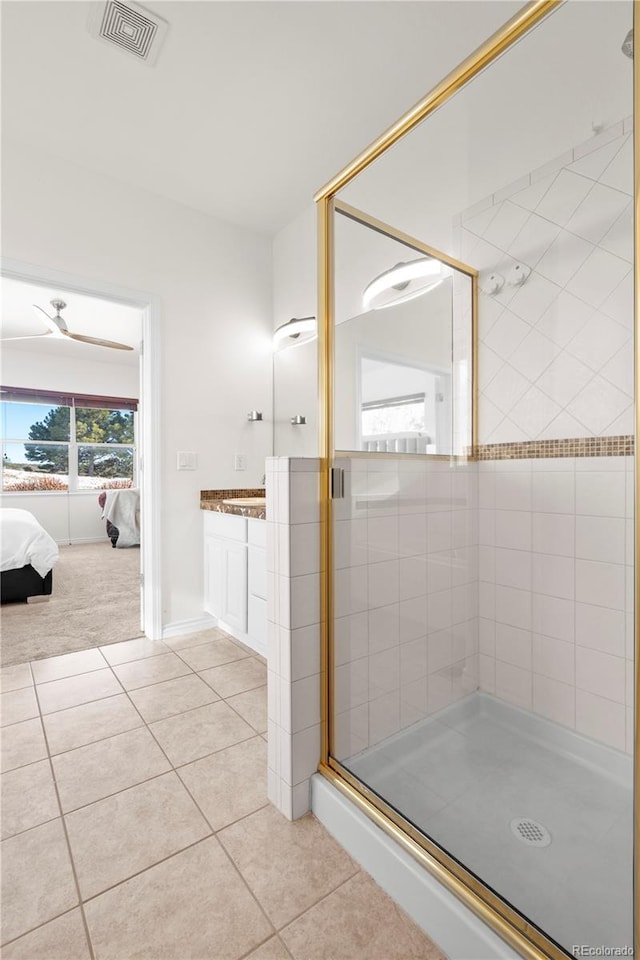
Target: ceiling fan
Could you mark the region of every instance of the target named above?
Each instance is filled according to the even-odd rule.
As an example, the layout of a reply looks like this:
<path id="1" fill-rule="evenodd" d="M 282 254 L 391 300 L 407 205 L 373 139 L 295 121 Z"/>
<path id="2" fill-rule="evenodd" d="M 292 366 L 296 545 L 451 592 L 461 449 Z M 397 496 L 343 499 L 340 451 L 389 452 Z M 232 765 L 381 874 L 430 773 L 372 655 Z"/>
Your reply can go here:
<path id="1" fill-rule="evenodd" d="M 61 316 L 61 312 L 67 305 L 62 299 L 54 299 L 49 302 L 55 311 L 55 315 L 51 316 L 37 304 L 32 305 L 39 319 L 43 320 L 48 329 L 46 333 L 27 336 L 3 338 L 3 341 L 35 339 L 51 336 L 58 338 L 65 337 L 76 341 L 119 350 L 133 350 L 133 347 L 113 341 L 77 334 L 70 332 L 65 321 Z"/>

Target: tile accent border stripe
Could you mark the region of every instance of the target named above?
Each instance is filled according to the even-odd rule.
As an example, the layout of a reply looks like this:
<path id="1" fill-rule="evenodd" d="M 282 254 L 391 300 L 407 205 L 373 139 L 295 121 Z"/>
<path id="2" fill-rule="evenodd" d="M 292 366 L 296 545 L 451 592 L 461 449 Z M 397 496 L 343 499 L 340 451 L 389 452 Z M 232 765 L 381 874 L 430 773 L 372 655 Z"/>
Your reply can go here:
<path id="1" fill-rule="evenodd" d="M 473 460 L 513 460 L 517 459 L 574 458 L 620 456 L 634 456 L 634 435 L 614 436 L 556 439 L 476 445 Z"/>

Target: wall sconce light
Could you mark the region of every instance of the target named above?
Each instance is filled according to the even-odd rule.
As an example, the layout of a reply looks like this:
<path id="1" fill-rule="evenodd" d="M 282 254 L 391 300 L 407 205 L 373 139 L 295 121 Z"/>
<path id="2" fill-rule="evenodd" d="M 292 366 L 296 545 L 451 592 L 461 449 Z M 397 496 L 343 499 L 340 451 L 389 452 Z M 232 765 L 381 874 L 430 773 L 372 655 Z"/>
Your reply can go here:
<path id="1" fill-rule="evenodd" d="M 292 425 L 306 425 L 306 417 L 303 415 L 296 415 L 289 420 Z"/>
<path id="2" fill-rule="evenodd" d="M 317 335 L 317 328 L 315 316 L 300 318 L 293 318 L 276 329 L 273 335 L 273 348 L 275 352 L 315 339 Z"/>
<path id="3" fill-rule="evenodd" d="M 256 410 L 251 410 L 246 417 L 249 422 L 263 421 L 263 413 Z"/>

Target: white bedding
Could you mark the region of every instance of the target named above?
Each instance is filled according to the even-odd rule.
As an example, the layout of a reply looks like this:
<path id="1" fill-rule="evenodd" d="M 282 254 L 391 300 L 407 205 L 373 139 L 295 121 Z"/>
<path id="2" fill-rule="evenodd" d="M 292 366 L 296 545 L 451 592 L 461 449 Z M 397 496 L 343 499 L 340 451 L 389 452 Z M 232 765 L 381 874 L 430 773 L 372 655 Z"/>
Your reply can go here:
<path id="1" fill-rule="evenodd" d="M 48 533 L 44 530 L 33 515 L 24 509 L 1 508 L 0 513 L 0 547 L 1 559 L 0 568 L 1 572 L 20 568 L 30 563 L 42 578 L 52 569 L 59 556 L 58 546 Z"/>

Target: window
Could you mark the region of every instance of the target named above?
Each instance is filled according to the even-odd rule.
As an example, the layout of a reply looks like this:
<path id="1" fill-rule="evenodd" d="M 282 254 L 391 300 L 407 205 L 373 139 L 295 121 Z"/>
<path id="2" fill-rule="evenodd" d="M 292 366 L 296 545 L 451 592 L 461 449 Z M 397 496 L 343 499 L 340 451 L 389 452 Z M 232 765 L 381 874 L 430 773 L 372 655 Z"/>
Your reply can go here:
<path id="1" fill-rule="evenodd" d="M 2 422 L 2 490 L 6 492 L 99 490 L 132 487 L 136 478 L 136 445 L 135 440 L 137 400 L 39 392 L 16 388 L 0 388 L 2 399 L 0 403 Z"/>
<path id="2" fill-rule="evenodd" d="M 395 435 L 409 433 L 425 433 L 426 429 L 425 402 L 425 393 L 366 402 L 362 403 L 362 432 L 363 438 L 368 439 L 382 435 Z"/>

